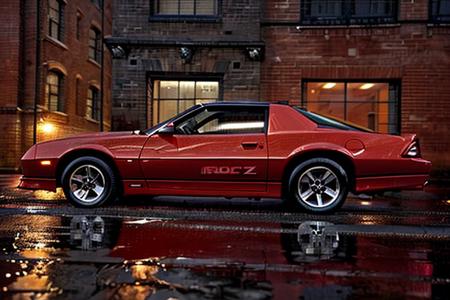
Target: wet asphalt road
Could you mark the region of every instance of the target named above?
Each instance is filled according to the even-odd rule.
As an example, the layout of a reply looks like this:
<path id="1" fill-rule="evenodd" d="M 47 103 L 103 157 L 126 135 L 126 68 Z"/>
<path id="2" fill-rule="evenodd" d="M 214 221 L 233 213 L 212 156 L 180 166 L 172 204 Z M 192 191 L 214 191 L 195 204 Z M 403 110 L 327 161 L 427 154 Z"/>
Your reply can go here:
<path id="1" fill-rule="evenodd" d="M 0 299 L 273 299 L 450 299 L 450 198 L 447 191 L 429 189 L 434 194 L 412 193 L 371 198 L 349 198 L 341 211 L 331 215 L 313 215 L 284 210 L 274 198 L 255 201 L 239 199 L 163 197 L 127 199 L 105 208 L 85 210 L 71 207 L 60 193 L 21 191 L 13 188 L 17 178 L 0 174 Z"/>

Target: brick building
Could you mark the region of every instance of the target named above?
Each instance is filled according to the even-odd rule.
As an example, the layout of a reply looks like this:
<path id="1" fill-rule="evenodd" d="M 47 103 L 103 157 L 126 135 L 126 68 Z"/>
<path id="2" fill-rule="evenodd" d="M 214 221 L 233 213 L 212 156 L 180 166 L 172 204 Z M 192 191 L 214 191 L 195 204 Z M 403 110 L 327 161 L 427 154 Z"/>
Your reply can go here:
<path id="1" fill-rule="evenodd" d="M 0 137 L 0 170 L 18 170 L 20 157 L 33 143 L 86 131 L 97 131 L 101 129 L 100 119 L 103 119 L 103 130 L 110 129 L 111 88 L 111 60 L 110 53 L 106 48 L 102 53 L 102 34 L 110 35 L 112 30 L 111 15 L 111 1 L 91 0 L 72 1 L 68 0 L 3 0 L 1 4 L 0 19 L 0 59 L 2 66 L 0 77 L 0 129 L 2 133 Z M 39 11 L 39 21 L 35 12 Z"/>
<path id="2" fill-rule="evenodd" d="M 114 54 L 113 65 L 113 129 L 127 129 L 148 127 L 196 103 L 207 101 L 236 100 L 287 101 L 321 113 L 330 114 L 379 131 L 397 134 L 416 132 L 421 139 L 424 155 L 433 161 L 435 171 L 450 170 L 450 155 L 446 153 L 450 147 L 450 25 L 450 0 L 330 0 L 188 0 L 184 1 L 176 0 L 113 0 L 113 36 L 106 40 Z"/>

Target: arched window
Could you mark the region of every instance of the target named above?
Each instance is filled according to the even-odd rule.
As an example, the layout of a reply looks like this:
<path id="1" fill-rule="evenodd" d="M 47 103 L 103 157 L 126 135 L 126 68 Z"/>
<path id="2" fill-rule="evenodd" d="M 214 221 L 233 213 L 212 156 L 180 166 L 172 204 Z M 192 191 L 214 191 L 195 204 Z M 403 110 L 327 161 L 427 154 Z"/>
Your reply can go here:
<path id="1" fill-rule="evenodd" d="M 95 120 L 99 121 L 100 119 L 100 100 L 99 96 L 100 96 L 99 90 L 95 87 L 91 86 L 88 90 L 86 105 L 86 117 Z"/>
<path id="2" fill-rule="evenodd" d="M 58 71 L 52 70 L 47 73 L 45 92 L 45 107 L 50 111 L 55 111 L 64 112 L 65 107 L 64 98 L 64 75 Z"/>
<path id="3" fill-rule="evenodd" d="M 100 62 L 101 56 L 101 35 L 100 31 L 96 28 L 95 27 L 91 27 L 89 31 L 89 58 L 97 62 Z"/>

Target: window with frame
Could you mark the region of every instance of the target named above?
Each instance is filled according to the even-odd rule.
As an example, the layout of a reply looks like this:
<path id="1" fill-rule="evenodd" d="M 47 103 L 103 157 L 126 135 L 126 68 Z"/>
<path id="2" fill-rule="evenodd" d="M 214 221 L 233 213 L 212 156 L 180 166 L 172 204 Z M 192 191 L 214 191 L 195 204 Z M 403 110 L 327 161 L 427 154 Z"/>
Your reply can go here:
<path id="1" fill-rule="evenodd" d="M 57 71 L 49 71 L 46 78 L 45 93 L 45 106 L 49 111 L 53 111 L 64 112 L 64 97 L 63 93 L 64 85 L 64 75 Z"/>
<path id="2" fill-rule="evenodd" d="M 204 80 L 200 81 L 190 80 L 153 80 L 152 103 L 152 108 L 153 112 L 152 117 L 152 124 L 154 125 L 166 120 L 176 115 L 197 104 L 203 103 L 214 102 L 218 101 L 220 96 L 219 89 L 219 81 L 212 81 Z"/>
<path id="3" fill-rule="evenodd" d="M 218 14 L 218 0 L 151 0 L 152 6 L 152 16 L 163 17 L 206 17 L 216 17 Z"/>
<path id="4" fill-rule="evenodd" d="M 99 63 L 100 63 L 101 55 L 102 42 L 101 39 L 101 32 L 97 29 L 93 27 L 89 29 L 89 58 Z"/>
<path id="5" fill-rule="evenodd" d="M 243 107 L 207 107 L 195 115 L 174 125 L 176 134 L 241 134 L 264 133 L 265 125 L 265 118 L 266 108 L 262 107 Z"/>
<path id="6" fill-rule="evenodd" d="M 351 81 L 345 82 L 305 81 L 303 84 L 303 99 L 302 104 L 307 110 L 321 114 L 334 117 L 383 133 L 399 134 L 400 130 L 399 121 L 399 84 L 395 82 L 375 82 L 367 81 L 355 82 Z"/>
<path id="7" fill-rule="evenodd" d="M 100 119 L 100 93 L 98 89 L 94 87 L 90 87 L 88 90 L 87 96 L 86 107 L 86 117 L 93 120 L 99 121 Z"/>
<path id="8" fill-rule="evenodd" d="M 432 22 L 439 23 L 450 23 L 450 0 L 430 0 L 430 18 Z"/>
<path id="9" fill-rule="evenodd" d="M 305 0 L 301 2 L 301 24 L 306 25 L 363 25 L 392 23 L 397 21 L 398 0 Z"/>
<path id="10" fill-rule="evenodd" d="M 48 35 L 51 37 L 60 41 L 63 41 L 63 27 L 64 7 L 63 3 L 59 0 L 48 0 Z"/>

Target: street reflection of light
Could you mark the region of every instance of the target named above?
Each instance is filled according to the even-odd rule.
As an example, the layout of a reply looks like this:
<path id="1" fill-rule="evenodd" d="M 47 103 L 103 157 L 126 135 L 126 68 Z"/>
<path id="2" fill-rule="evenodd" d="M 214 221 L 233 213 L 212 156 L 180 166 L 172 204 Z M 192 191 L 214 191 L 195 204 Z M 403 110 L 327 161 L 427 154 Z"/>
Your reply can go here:
<path id="1" fill-rule="evenodd" d="M 56 192 L 41 190 L 34 191 L 34 197 L 40 200 L 58 200 L 63 198 L 63 193 L 62 189 L 58 188 Z"/>
<path id="2" fill-rule="evenodd" d="M 361 201 L 360 204 L 366 206 L 370 206 L 371 204 L 371 202 L 367 201 Z"/>
<path id="3" fill-rule="evenodd" d="M 128 224 L 132 224 L 141 225 L 149 223 L 150 223 L 154 220 L 142 219 L 138 219 L 140 220 L 127 221 L 123 223 Z"/>
<path id="4" fill-rule="evenodd" d="M 131 266 L 130 270 L 132 275 L 135 280 L 142 281 L 152 278 L 152 276 L 156 274 L 159 270 L 158 266 L 152 265 L 133 265 L 135 266 Z"/>
<path id="5" fill-rule="evenodd" d="M 39 242 L 35 244 L 35 249 L 42 249 L 46 247 L 46 244 L 41 242 Z"/>
<path id="6" fill-rule="evenodd" d="M 361 221 L 360 223 L 364 225 L 373 225 L 377 224 L 376 219 L 375 220 L 373 216 L 364 216 L 366 215 L 362 216 Z"/>

